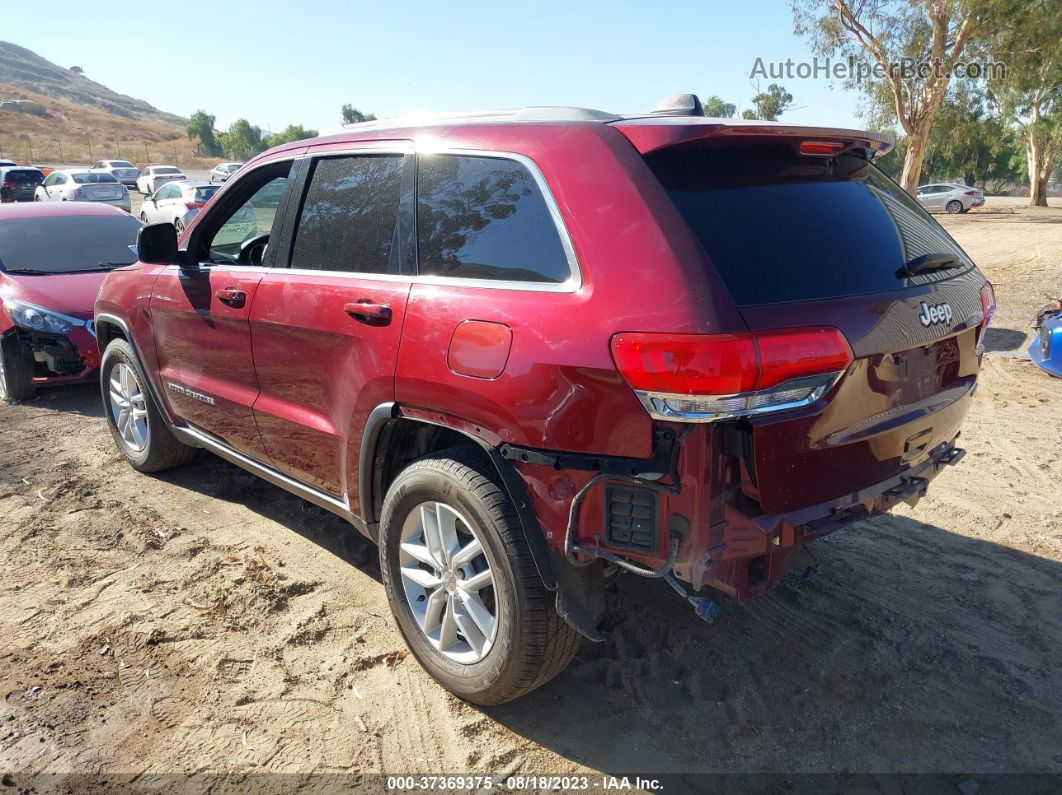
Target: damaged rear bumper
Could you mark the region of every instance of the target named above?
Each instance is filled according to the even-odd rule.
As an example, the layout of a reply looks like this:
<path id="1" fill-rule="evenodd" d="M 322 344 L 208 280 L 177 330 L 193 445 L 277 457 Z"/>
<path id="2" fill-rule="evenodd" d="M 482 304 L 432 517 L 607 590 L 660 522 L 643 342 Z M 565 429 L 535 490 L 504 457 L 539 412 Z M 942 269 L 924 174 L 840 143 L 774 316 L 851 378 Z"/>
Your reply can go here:
<path id="1" fill-rule="evenodd" d="M 966 451 L 954 445 L 954 440 L 934 448 L 923 463 L 891 478 L 842 497 L 783 514 L 750 517 L 733 508 L 726 510 L 726 528 L 720 544 L 702 544 L 692 538 L 690 553 L 679 558 L 683 564 L 675 573 L 696 588 L 707 585 L 728 593 L 742 602 L 760 596 L 776 586 L 788 568 L 791 557 L 808 541 L 819 538 L 848 525 L 888 511 L 900 503 L 915 505 L 926 493 L 930 482 L 946 467 L 959 463 Z"/>

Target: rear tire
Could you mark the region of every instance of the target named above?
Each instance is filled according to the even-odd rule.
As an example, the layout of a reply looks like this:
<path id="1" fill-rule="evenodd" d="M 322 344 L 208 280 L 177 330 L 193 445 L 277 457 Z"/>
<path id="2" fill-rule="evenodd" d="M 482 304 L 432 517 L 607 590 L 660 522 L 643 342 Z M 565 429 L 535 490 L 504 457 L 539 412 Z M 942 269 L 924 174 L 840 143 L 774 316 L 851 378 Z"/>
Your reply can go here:
<path id="1" fill-rule="evenodd" d="M 175 229 L 178 234 L 185 230 L 185 225 L 182 219 L 175 217 L 174 224 Z"/>
<path id="2" fill-rule="evenodd" d="M 14 335 L 0 340 L 0 402 L 15 403 L 35 397 L 37 390 L 32 381 L 33 361 L 29 354 Z"/>
<path id="3" fill-rule="evenodd" d="M 511 500 L 490 473 L 489 467 L 472 448 L 456 448 L 427 456 L 411 464 L 397 476 L 385 496 L 380 526 L 380 551 L 382 579 L 393 614 L 410 650 L 430 675 L 456 696 L 479 705 L 495 705 L 515 699 L 548 682 L 568 665 L 580 645 L 580 637 L 554 610 L 554 595 L 543 586 Z M 423 510 L 448 512 L 457 516 L 457 540 L 446 554 L 446 573 L 417 596 L 416 581 L 403 571 L 431 579 L 435 564 L 423 563 L 407 550 L 425 551 L 430 542 L 426 532 L 419 543 L 415 528 Z M 431 638 L 422 627 L 437 595 L 456 600 L 435 608 L 437 629 Z M 484 609 L 495 619 L 489 645 L 475 642 Z M 462 580 L 483 578 L 489 570 L 490 583 L 474 590 L 460 584 Z M 442 639 L 448 614 L 456 625 L 456 635 L 444 646 Z M 460 556 L 477 543 L 481 551 L 473 558 L 459 563 Z M 413 611 L 414 603 L 422 605 L 419 618 Z M 469 593 L 476 594 L 475 605 L 469 604 Z"/>
<path id="4" fill-rule="evenodd" d="M 946 206 L 946 211 L 950 214 L 957 214 L 963 211 L 963 206 L 961 202 L 957 200 L 953 200 L 948 202 Z"/>
<path id="5" fill-rule="evenodd" d="M 186 464 L 195 454 L 196 448 L 184 444 L 175 438 L 152 398 L 146 377 L 139 366 L 131 346 L 126 340 L 119 338 L 109 342 L 102 358 L 100 370 L 100 383 L 105 417 L 115 443 L 133 468 L 144 473 L 160 472 Z M 140 430 L 130 430 L 130 423 L 141 422 Z M 126 409 L 119 408 L 124 401 Z"/>

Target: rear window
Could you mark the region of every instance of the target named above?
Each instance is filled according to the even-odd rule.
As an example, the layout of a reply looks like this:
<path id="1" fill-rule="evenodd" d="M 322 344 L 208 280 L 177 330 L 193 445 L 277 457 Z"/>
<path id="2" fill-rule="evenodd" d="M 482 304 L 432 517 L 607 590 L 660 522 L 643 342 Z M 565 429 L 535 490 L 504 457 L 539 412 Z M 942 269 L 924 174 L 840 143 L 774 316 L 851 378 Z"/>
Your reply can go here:
<path id="1" fill-rule="evenodd" d="M 170 167 L 164 167 L 160 168 L 155 168 L 151 171 L 155 174 L 179 174 L 181 173 L 179 169 Z"/>
<path id="2" fill-rule="evenodd" d="M 137 259 L 130 246 L 135 247 L 140 223 L 129 215 L 109 216 L 57 216 L 9 220 L 0 225 L 0 270 L 9 271 L 27 270 L 51 273 L 64 273 L 132 263 Z"/>
<path id="3" fill-rule="evenodd" d="M 555 223 L 537 183 L 525 166 L 515 160 L 488 157 L 438 154 L 418 158 L 417 219 L 419 242 L 419 273 L 464 278 L 544 283 L 563 283 L 571 277 L 570 266 Z"/>
<path id="4" fill-rule="evenodd" d="M 24 170 L 11 170 L 3 172 L 2 181 L 23 185 L 38 185 L 42 183 L 44 179 L 42 172 L 34 169 L 28 169 Z"/>
<path id="5" fill-rule="evenodd" d="M 954 275 L 953 271 L 907 278 L 897 272 L 914 257 L 929 253 L 952 253 L 964 268 L 973 266 L 947 234 L 901 188 L 861 157 L 850 155 L 830 160 L 797 156 L 786 146 L 720 146 L 690 148 L 651 155 L 646 160 L 699 240 L 739 306 L 811 300 L 888 291 L 909 286 L 912 282 Z"/>
<path id="6" fill-rule="evenodd" d="M 110 161 L 112 168 L 136 168 L 133 164 L 127 161 Z"/>
<path id="7" fill-rule="evenodd" d="M 201 187 L 195 189 L 195 201 L 200 202 L 207 202 L 217 191 L 219 187 Z"/>
<path id="8" fill-rule="evenodd" d="M 117 180 L 110 174 L 102 172 L 94 172 L 92 173 L 78 173 L 71 175 L 76 184 L 111 183 L 116 183 Z"/>

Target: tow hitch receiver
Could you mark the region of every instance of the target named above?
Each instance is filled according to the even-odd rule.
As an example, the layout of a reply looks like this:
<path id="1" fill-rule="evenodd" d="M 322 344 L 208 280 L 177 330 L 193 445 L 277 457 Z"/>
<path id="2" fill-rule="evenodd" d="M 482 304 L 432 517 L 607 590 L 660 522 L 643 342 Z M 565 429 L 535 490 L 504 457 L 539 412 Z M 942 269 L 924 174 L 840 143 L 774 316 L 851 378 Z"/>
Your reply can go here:
<path id="1" fill-rule="evenodd" d="M 912 477 L 905 480 L 900 484 L 892 488 L 885 492 L 886 495 L 903 501 L 912 506 L 922 497 L 926 494 L 928 487 L 928 479 L 921 477 Z"/>
<path id="2" fill-rule="evenodd" d="M 884 495 L 901 500 L 912 506 L 922 497 L 926 494 L 928 486 L 928 478 L 913 476 L 904 480 L 899 484 L 886 491 Z M 932 457 L 938 469 L 945 466 L 957 464 L 965 455 L 965 449 L 947 445 L 941 445 L 935 452 Z"/>
<path id="3" fill-rule="evenodd" d="M 956 447 L 950 447 L 945 450 L 939 455 L 935 457 L 935 461 L 940 465 L 951 465 L 956 464 L 964 457 L 966 453 L 965 449 Z"/>

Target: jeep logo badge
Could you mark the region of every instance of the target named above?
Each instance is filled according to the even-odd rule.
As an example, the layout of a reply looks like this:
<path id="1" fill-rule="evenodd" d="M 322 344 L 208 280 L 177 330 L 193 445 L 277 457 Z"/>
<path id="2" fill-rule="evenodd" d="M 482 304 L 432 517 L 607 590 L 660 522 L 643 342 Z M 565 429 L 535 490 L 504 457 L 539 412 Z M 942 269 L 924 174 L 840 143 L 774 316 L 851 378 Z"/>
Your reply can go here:
<path id="1" fill-rule="evenodd" d="M 929 305 L 924 302 L 921 303 L 921 313 L 919 319 L 923 326 L 928 327 L 934 324 L 941 323 L 950 323 L 953 316 L 952 309 L 948 303 L 942 303 L 934 305 Z"/>

